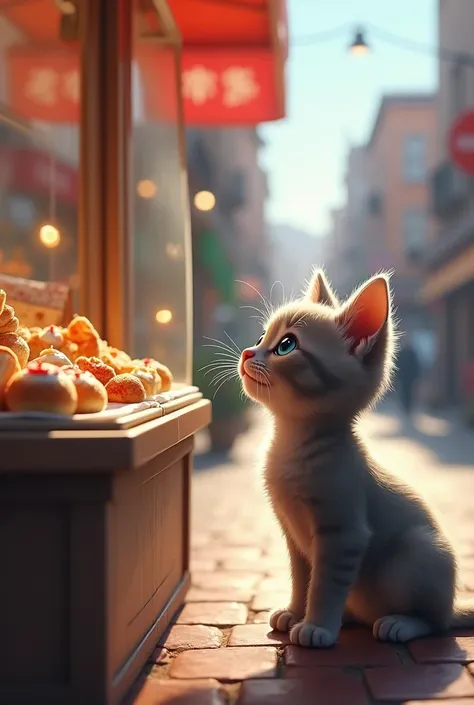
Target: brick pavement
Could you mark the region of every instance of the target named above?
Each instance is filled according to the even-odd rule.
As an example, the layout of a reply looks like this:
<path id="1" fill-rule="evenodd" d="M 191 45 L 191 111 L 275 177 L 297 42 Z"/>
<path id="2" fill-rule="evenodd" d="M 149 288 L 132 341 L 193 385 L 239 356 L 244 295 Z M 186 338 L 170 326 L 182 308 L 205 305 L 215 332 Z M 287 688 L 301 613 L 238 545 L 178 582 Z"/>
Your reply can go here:
<path id="1" fill-rule="evenodd" d="M 231 462 L 196 471 L 193 484 L 192 585 L 184 608 L 154 655 L 146 682 L 133 705 L 394 705 L 427 705 L 441 702 L 452 705 L 474 705 L 474 630 L 442 637 L 421 639 L 404 646 L 377 643 L 367 628 L 345 628 L 336 647 L 328 650 L 306 650 L 288 644 L 287 636 L 270 631 L 267 623 L 270 609 L 284 605 L 288 596 L 287 559 L 282 540 L 262 493 L 254 453 L 262 434 L 262 425 L 258 421 L 237 446 Z M 445 420 L 419 415 L 414 427 L 404 426 L 394 409 L 387 405 L 377 414 L 369 414 L 364 424 L 378 458 L 423 491 L 438 511 L 448 534 L 459 548 L 464 591 L 474 593 L 474 537 L 473 533 L 474 435 Z"/>

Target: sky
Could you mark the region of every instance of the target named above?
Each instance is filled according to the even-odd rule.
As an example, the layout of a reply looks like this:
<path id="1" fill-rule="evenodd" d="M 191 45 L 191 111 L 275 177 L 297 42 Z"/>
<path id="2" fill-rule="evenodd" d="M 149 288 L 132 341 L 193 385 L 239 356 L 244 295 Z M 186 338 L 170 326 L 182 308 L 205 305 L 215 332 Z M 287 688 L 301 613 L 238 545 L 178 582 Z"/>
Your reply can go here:
<path id="1" fill-rule="evenodd" d="M 373 51 L 365 57 L 353 57 L 347 51 L 357 25 L 371 24 L 387 32 L 435 48 L 437 36 L 437 0 L 331 0 L 287 0 L 290 40 L 342 27 L 340 35 L 330 40 L 309 46 L 290 43 L 290 55 L 287 65 L 287 116 L 285 120 L 263 125 L 259 130 L 267 144 L 262 160 L 269 173 L 270 189 L 268 215 L 271 222 L 286 223 L 316 235 L 325 234 L 329 225 L 329 210 L 344 203 L 343 183 L 345 159 L 349 145 L 365 142 L 371 130 L 381 97 L 385 92 L 434 90 L 437 82 L 437 65 L 435 57 L 396 46 L 378 37 L 367 27 L 366 38 Z"/>

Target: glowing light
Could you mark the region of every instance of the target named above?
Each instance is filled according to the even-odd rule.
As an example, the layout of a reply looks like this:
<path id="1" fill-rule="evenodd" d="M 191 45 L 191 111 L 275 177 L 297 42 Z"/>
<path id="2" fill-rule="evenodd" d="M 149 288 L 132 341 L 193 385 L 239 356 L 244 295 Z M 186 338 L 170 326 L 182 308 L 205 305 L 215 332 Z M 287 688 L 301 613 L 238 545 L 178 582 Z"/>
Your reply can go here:
<path id="1" fill-rule="evenodd" d="M 216 199 L 213 193 L 209 191 L 201 191 L 196 193 L 194 197 L 194 204 L 197 209 L 201 211 L 211 211 L 214 207 L 216 203 Z"/>
<path id="2" fill-rule="evenodd" d="M 39 237 L 42 244 L 46 247 L 51 249 L 55 248 L 59 245 L 61 237 L 59 230 L 54 226 L 50 224 L 46 224 L 41 227 L 39 233 Z"/>
<path id="3" fill-rule="evenodd" d="M 175 259 L 173 260 L 181 259 L 183 254 L 183 250 L 182 245 L 170 242 L 166 246 L 166 253 L 170 259 Z"/>
<path id="4" fill-rule="evenodd" d="M 358 29 L 355 34 L 354 39 L 349 48 L 350 53 L 355 56 L 362 56 L 367 54 L 370 50 L 369 46 L 365 39 L 364 34 L 362 29 Z"/>
<path id="5" fill-rule="evenodd" d="M 137 192 L 139 196 L 145 199 L 151 199 L 156 195 L 157 191 L 157 187 L 153 180 L 145 179 L 138 182 L 137 187 Z"/>
<path id="6" fill-rule="evenodd" d="M 157 323 L 165 325 L 170 323 L 173 317 L 172 313 L 170 310 L 164 309 L 162 310 L 157 311 L 155 318 Z"/>

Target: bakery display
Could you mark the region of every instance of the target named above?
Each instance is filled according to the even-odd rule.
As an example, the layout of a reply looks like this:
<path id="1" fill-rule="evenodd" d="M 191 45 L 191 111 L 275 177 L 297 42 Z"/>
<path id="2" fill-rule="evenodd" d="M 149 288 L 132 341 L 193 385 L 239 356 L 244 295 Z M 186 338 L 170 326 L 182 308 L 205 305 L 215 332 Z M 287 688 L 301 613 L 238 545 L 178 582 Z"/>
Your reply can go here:
<path id="1" fill-rule="evenodd" d="M 156 395 L 170 390 L 173 382 L 172 373 L 165 365 L 151 358 L 133 358 L 124 351 L 109 345 L 99 334 L 89 319 L 80 315 L 74 316 L 67 326 L 51 325 L 44 328 L 22 326 L 13 307 L 7 302 L 7 292 L 0 290 L 0 409 L 19 412 L 45 412 L 63 414 L 94 414 L 102 411 L 110 404 L 138 404 L 147 400 L 153 401 Z"/>
<path id="2" fill-rule="evenodd" d="M 58 414 L 70 415 L 76 412 L 78 397 L 75 385 L 69 376 L 56 366 L 41 362 L 31 362 L 28 366 L 12 376 L 5 387 L 5 402 L 8 409 L 15 412 L 40 411 Z"/>
<path id="3" fill-rule="evenodd" d="M 77 402 L 76 413 L 80 414 L 101 412 L 106 408 L 108 400 L 107 396 L 107 392 L 103 384 L 90 373 L 71 368 L 63 368 L 62 371 L 69 376 L 76 388 L 77 396 Z"/>
<path id="4" fill-rule="evenodd" d="M 112 378 L 105 387 L 107 392 L 109 402 L 118 403 L 134 403 L 143 402 L 146 398 L 146 394 L 145 389 L 141 381 L 135 376 L 129 373 L 123 373 Z"/>

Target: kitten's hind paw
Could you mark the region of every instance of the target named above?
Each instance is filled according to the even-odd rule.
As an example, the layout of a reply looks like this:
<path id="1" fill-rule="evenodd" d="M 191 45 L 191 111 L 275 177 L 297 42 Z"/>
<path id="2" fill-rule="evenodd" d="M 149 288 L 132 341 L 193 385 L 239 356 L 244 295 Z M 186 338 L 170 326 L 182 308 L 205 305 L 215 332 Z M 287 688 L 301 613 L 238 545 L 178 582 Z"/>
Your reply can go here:
<path id="1" fill-rule="evenodd" d="M 309 623 L 303 621 L 294 626 L 290 633 L 290 639 L 291 643 L 300 646 L 310 648 L 327 648 L 333 646 L 337 639 L 337 635 L 330 631 L 322 627 Z"/>
<path id="2" fill-rule="evenodd" d="M 302 618 L 296 614 L 288 609 L 281 609 L 274 612 L 270 617 L 270 621 L 269 623 L 272 629 L 277 631 L 284 632 L 289 632 L 295 624 L 296 625 L 300 620 Z"/>
<path id="3" fill-rule="evenodd" d="M 417 618 L 405 615 L 388 615 L 377 620 L 373 626 L 373 634 L 375 638 L 385 642 L 403 643 L 418 638 L 429 635 L 433 630 L 431 626 L 426 622 Z"/>

